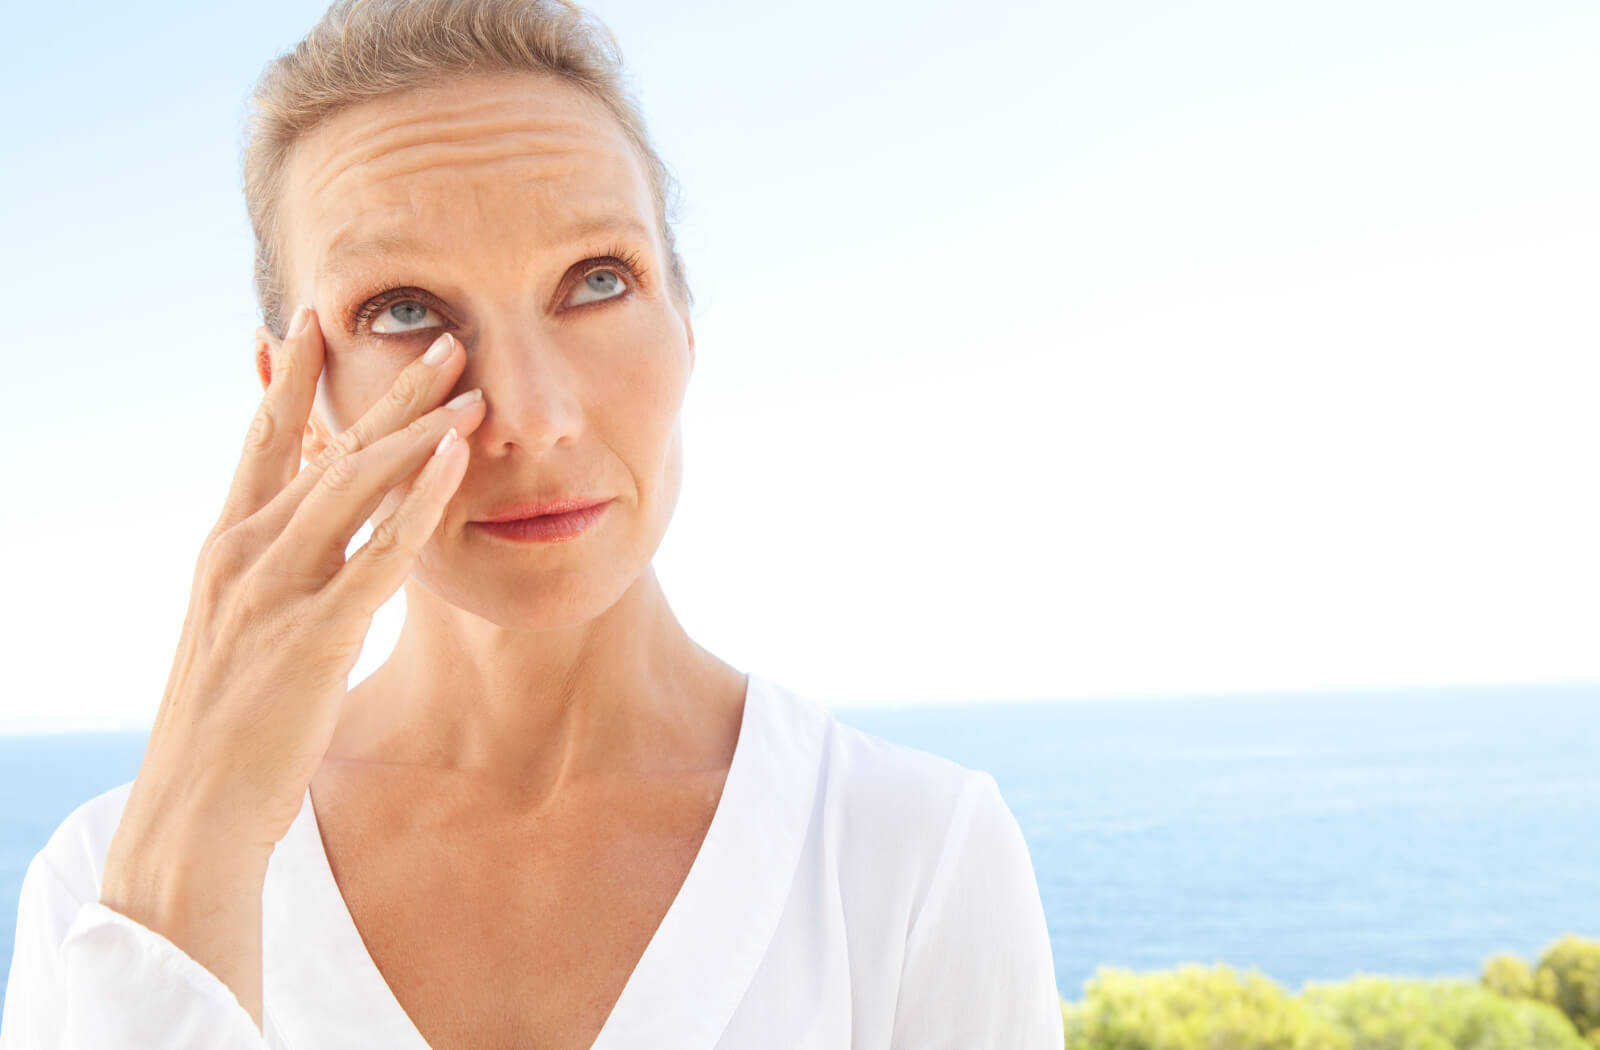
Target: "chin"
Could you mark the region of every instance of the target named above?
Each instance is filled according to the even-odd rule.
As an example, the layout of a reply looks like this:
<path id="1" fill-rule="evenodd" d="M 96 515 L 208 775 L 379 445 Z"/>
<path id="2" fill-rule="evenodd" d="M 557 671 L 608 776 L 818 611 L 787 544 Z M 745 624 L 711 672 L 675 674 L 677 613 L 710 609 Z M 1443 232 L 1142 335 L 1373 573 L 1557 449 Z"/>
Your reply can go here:
<path id="1" fill-rule="evenodd" d="M 474 566 L 453 571 L 435 562 L 425 565 L 421 558 L 410 579 L 424 586 L 431 597 L 510 631 L 545 631 L 580 625 L 601 617 L 620 600 L 639 577 L 638 569 L 626 573 L 615 559 L 592 558 L 564 565 L 539 566 L 531 563 L 517 564 L 516 558 L 503 558 L 496 564 Z"/>

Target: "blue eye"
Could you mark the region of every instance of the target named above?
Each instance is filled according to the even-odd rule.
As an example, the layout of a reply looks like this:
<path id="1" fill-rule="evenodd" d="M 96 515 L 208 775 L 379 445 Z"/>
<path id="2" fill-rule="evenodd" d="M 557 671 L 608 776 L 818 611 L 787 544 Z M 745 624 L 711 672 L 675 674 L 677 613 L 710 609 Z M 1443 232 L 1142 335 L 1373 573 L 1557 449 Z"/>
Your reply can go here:
<path id="1" fill-rule="evenodd" d="M 613 297 L 613 292 L 627 288 L 619 283 L 619 270 L 611 267 L 602 267 L 589 271 L 574 289 L 574 296 L 586 292 L 596 293 L 597 299 L 578 300 L 578 305 L 585 303 Z"/>
<path id="2" fill-rule="evenodd" d="M 418 329 L 412 328 L 404 328 L 396 329 L 379 327 L 385 322 L 391 320 L 402 325 L 420 324 L 432 311 L 426 305 L 414 299 L 400 299 L 387 306 L 374 320 L 370 330 L 378 334 L 401 334 Z M 436 326 L 421 325 L 424 327 L 437 327 Z"/>

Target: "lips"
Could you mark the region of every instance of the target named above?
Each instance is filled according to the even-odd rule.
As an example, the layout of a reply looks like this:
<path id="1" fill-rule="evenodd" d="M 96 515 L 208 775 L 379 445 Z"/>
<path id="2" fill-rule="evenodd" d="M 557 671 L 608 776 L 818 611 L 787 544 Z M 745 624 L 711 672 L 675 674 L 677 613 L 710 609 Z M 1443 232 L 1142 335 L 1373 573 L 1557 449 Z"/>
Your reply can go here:
<path id="1" fill-rule="evenodd" d="M 609 502 L 611 498 L 577 497 L 570 496 L 541 501 L 525 501 L 507 506 L 493 514 L 477 520 L 489 523 L 499 523 L 562 514 L 600 505 Z"/>
<path id="2" fill-rule="evenodd" d="M 472 523 L 483 533 L 503 540 L 521 543 L 562 543 L 574 541 L 592 531 L 607 510 L 612 501 L 608 500 L 564 513 L 548 514 L 494 522 L 481 521 Z"/>

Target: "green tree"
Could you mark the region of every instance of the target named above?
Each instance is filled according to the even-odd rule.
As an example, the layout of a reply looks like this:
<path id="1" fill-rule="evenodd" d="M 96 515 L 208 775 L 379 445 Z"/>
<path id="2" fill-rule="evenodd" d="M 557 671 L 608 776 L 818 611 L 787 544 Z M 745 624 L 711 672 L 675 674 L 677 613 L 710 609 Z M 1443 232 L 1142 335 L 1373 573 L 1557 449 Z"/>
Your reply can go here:
<path id="1" fill-rule="evenodd" d="M 1506 953 L 1492 957 L 1486 961 L 1481 979 L 1482 986 L 1507 998 L 1533 998 L 1535 985 L 1533 973 L 1526 961 L 1514 954 Z"/>
<path id="2" fill-rule="evenodd" d="M 1569 934 L 1548 947 L 1541 956 L 1533 976 L 1534 996 L 1559 1008 L 1577 1028 L 1599 1046 L 1593 1037 L 1600 1028 L 1600 942 Z"/>
<path id="3" fill-rule="evenodd" d="M 1309 982 L 1300 997 L 1314 1017 L 1328 1021 L 1350 1036 L 1350 1050 L 1592 1050 L 1562 1013 L 1545 1002 L 1504 997 L 1476 982 L 1447 979 L 1427 980 L 1360 976 L 1340 982 Z"/>

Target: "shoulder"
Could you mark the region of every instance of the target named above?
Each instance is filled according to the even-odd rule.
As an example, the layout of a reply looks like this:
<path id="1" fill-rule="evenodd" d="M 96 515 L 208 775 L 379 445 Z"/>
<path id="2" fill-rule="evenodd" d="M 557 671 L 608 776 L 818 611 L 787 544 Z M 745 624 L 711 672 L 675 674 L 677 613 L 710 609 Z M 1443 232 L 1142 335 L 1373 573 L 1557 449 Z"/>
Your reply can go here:
<path id="1" fill-rule="evenodd" d="M 994 783 L 989 774 L 966 767 L 945 757 L 885 739 L 841 721 L 832 707 L 815 698 L 771 680 L 751 677 L 762 693 L 763 735 L 774 744 L 761 757 L 768 765 L 767 776 L 789 777 L 810 788 L 815 777 L 814 817 L 834 830 L 854 827 L 886 834 L 897 843 L 936 842 L 962 796 Z"/>
<path id="2" fill-rule="evenodd" d="M 60 890 L 68 892 L 80 902 L 98 900 L 107 853 L 132 789 L 131 780 L 94 796 L 82 803 L 64 818 L 35 857 L 29 870 L 42 866 Z"/>
<path id="3" fill-rule="evenodd" d="M 995 786 L 990 773 L 967 767 L 940 755 L 895 743 L 830 717 L 823 771 L 829 793 L 849 808 L 856 819 L 878 823 L 892 823 L 925 839 L 939 840 L 959 806 L 970 804 L 970 798 Z"/>
<path id="4" fill-rule="evenodd" d="M 978 842 L 1005 841 L 1018 826 L 992 775 L 935 754 L 882 738 L 829 717 L 825 738 L 820 792 L 824 833 L 837 842 L 841 874 L 872 885 L 876 894 L 900 898 L 908 920 L 920 911 L 955 858 L 965 855 Z"/>
<path id="5" fill-rule="evenodd" d="M 855 825 L 891 822 L 904 833 L 942 829 L 960 796 L 993 781 L 990 775 L 935 754 L 893 742 L 840 721 L 831 706 L 798 690 L 752 675 L 752 695 L 760 694 L 758 746 L 752 748 L 751 761 L 763 765 L 763 776 L 793 782 L 809 794 L 815 785 L 815 818 L 840 817 Z"/>
<path id="6" fill-rule="evenodd" d="M 817 726 L 820 754 L 810 842 L 816 868 L 841 913 L 852 960 L 890 960 L 888 984 L 875 983 L 868 966 L 853 971 L 862 1000 L 892 1002 L 893 1046 L 1001 1046 L 1042 1050 L 1060 1050 L 1063 1034 L 1050 939 L 1031 856 L 1018 823 L 991 773 L 848 726 L 814 700 L 792 705 L 808 714 L 795 725 Z"/>

